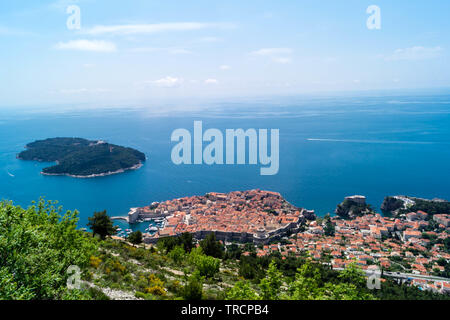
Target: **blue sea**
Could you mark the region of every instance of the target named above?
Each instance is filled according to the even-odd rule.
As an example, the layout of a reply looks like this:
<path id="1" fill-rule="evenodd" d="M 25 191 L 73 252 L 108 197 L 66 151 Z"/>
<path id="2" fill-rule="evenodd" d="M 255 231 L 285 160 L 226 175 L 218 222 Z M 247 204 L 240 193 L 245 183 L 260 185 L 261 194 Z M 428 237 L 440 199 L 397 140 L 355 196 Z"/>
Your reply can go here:
<path id="1" fill-rule="evenodd" d="M 106 210 L 110 216 L 125 216 L 130 208 L 184 196 L 201 195 L 211 191 L 224 192 L 257 188 L 279 192 L 294 205 L 315 210 L 319 216 L 333 211 L 345 196 L 359 194 L 367 196 L 368 202 L 378 209 L 385 196 L 398 194 L 429 198 L 450 199 L 450 93 L 422 95 L 370 95 L 326 97 L 291 97 L 264 99 L 243 99 L 233 102 L 211 102 L 183 108 L 183 104 L 137 108 L 128 107 L 91 109 L 82 107 L 65 108 L 0 108 L 0 197 L 25 207 L 40 197 L 58 201 L 67 210 L 77 209 L 80 213 L 79 227 L 84 227 L 94 211 Z M 175 144 L 170 141 L 171 133 L 177 128 L 186 128 L 192 132 L 194 120 L 202 120 L 204 130 L 209 128 L 226 129 L 249 128 L 280 129 L 280 172 L 273 176 L 260 176 L 260 165 L 174 165 L 171 160 L 171 149 Z M 44 176 L 40 174 L 42 168 L 51 164 L 16 160 L 16 156 L 28 142 L 52 137 L 77 137 L 106 140 L 111 143 L 133 147 L 145 153 L 149 159 L 141 169 L 116 175 L 91 179 L 79 179 L 67 177 Z M 132 229 L 141 229 L 146 226 L 138 225 Z"/>

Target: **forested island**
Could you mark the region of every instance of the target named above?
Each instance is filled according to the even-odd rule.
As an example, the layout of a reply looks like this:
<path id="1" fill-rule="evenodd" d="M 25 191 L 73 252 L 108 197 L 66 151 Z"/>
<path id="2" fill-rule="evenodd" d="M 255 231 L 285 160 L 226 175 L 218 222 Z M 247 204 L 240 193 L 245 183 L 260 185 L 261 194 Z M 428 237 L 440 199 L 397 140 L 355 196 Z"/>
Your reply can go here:
<path id="1" fill-rule="evenodd" d="M 146 159 L 145 154 L 135 149 L 112 144 L 99 140 L 90 140 L 79 138 L 51 138 L 49 139 L 36 141 L 26 145 L 26 150 L 18 154 L 17 158 L 23 160 L 30 160 L 44 162 L 57 162 L 52 166 L 44 168 L 41 173 L 45 175 L 65 175 L 80 178 L 85 178 L 109 175 L 123 172 L 127 170 L 138 169 Z"/>

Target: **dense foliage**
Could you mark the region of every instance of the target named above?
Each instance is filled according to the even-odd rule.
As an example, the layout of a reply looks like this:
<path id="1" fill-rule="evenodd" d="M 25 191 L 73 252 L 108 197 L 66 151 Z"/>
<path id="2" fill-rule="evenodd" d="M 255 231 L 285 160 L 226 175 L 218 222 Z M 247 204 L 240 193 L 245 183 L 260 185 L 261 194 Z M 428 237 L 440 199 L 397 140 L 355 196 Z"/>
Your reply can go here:
<path id="1" fill-rule="evenodd" d="M 86 236 L 86 233 L 76 230 L 77 220 L 77 212 L 67 212 L 62 215 L 62 209 L 54 207 L 55 203 L 40 200 L 37 204 L 25 209 L 14 206 L 10 203 L 4 202 L 0 203 L 0 299 L 75 299 L 90 298 L 88 291 L 83 292 L 75 290 L 68 290 L 66 284 L 69 275 L 67 271 L 70 266 L 74 265 L 82 269 L 88 265 L 91 253 L 95 252 L 97 247 L 96 241 Z"/>
<path id="2" fill-rule="evenodd" d="M 327 214 L 324 219 L 324 234 L 327 236 L 334 236 L 335 234 L 335 224 L 333 223 L 329 214 Z"/>
<path id="3" fill-rule="evenodd" d="M 390 196 L 386 196 L 388 197 L 385 197 L 381 206 L 381 210 L 384 212 L 392 212 L 399 209 L 403 207 L 404 203 L 401 199 L 398 199 Z"/>
<path id="4" fill-rule="evenodd" d="M 408 210 L 400 210 L 399 213 L 401 213 L 416 212 L 420 210 L 425 212 L 431 215 L 427 218 L 431 218 L 432 215 L 439 214 L 450 214 L 450 202 L 446 201 L 436 201 L 428 200 L 413 198 L 415 202 L 415 204 L 407 209 Z"/>
<path id="5" fill-rule="evenodd" d="M 372 293 L 368 291 L 365 287 L 366 280 L 363 272 L 352 264 L 333 279 L 327 279 L 315 263 L 307 262 L 303 263 L 297 271 L 293 280 L 284 276 L 282 272 L 278 270 L 276 262 L 272 259 L 264 278 L 259 281 L 258 289 L 252 289 L 249 283 L 244 281 L 239 282 L 231 289 L 227 293 L 226 298 L 232 300 L 236 299 L 289 300 L 371 300 L 375 299 Z M 288 289 L 282 290 L 284 284 Z"/>
<path id="6" fill-rule="evenodd" d="M 214 233 L 211 233 L 207 235 L 205 239 L 200 242 L 200 246 L 202 247 L 204 253 L 209 256 L 217 258 L 222 258 L 224 253 L 224 248 L 222 244 L 218 241 L 217 242 L 216 237 Z"/>
<path id="7" fill-rule="evenodd" d="M 27 145 L 27 149 L 18 155 L 18 159 L 29 160 L 33 160 L 49 162 L 57 162 L 57 164 L 43 169 L 43 172 L 47 174 L 64 174 L 82 176 L 86 176 L 94 174 L 102 174 L 130 168 L 137 165 L 145 160 L 145 155 L 141 152 L 137 150 L 107 143 L 101 143 L 79 138 L 53 138 L 45 140 L 36 141 Z"/>
<path id="8" fill-rule="evenodd" d="M 358 203 L 348 199 L 346 199 L 336 207 L 336 214 L 340 217 L 344 219 L 352 218 L 358 216 L 364 216 L 362 215 L 373 213 L 373 211 L 370 205 L 368 204 L 364 204 Z"/>
<path id="9" fill-rule="evenodd" d="M 127 238 L 127 240 L 133 244 L 137 244 L 135 245 L 142 243 L 143 237 L 143 236 L 142 232 L 138 230 L 139 231 L 132 232 Z"/>
<path id="10" fill-rule="evenodd" d="M 184 250 L 185 252 L 189 253 L 192 249 L 194 245 L 194 240 L 192 234 L 188 233 L 183 233 L 181 236 L 177 237 L 171 237 L 161 238 L 158 242 L 158 244 L 157 244 L 160 249 L 166 253 L 168 253 L 177 246 L 181 246 Z"/>
<path id="11" fill-rule="evenodd" d="M 117 227 L 113 225 L 113 223 L 109 216 L 107 215 L 106 210 L 99 212 L 95 212 L 93 216 L 88 218 L 89 222 L 88 222 L 87 226 L 90 227 L 94 236 L 96 235 L 100 236 L 101 240 L 106 238 L 106 236 L 110 236 L 115 234 L 117 230 Z"/>
<path id="12" fill-rule="evenodd" d="M 269 256 L 257 257 L 253 253 L 249 256 L 241 256 L 239 273 L 245 280 L 235 284 L 234 289 L 226 294 L 228 299 L 248 299 L 255 294 L 260 300 L 261 283 L 270 273 L 274 274 L 276 265 L 277 275 L 289 289 L 279 296 L 279 299 L 317 299 L 322 300 L 331 299 L 346 300 L 350 299 L 415 300 L 450 299 L 450 296 L 443 295 L 421 290 L 414 286 L 400 285 L 393 281 L 387 280 L 382 283 L 380 290 L 368 290 L 366 281 L 361 270 L 354 265 L 350 265 L 345 271 L 340 272 L 333 270 L 325 264 L 310 261 L 307 255 L 300 257 L 288 256 L 283 258 L 277 252 Z M 249 291 L 252 286 L 255 290 Z M 242 293 L 241 289 L 248 294 Z"/>

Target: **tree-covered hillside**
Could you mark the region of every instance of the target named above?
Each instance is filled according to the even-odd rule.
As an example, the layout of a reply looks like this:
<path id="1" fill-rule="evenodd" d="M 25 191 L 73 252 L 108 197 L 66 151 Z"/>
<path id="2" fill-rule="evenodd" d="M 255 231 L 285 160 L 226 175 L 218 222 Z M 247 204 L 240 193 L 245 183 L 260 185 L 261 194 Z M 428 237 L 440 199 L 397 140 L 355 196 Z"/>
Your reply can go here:
<path id="1" fill-rule="evenodd" d="M 407 209 L 408 210 L 399 210 L 400 215 L 401 213 L 416 212 L 420 210 L 425 212 L 429 214 L 429 218 L 430 220 L 432 216 L 436 214 L 450 214 L 450 202 L 446 201 L 437 201 L 420 199 L 416 198 L 411 198 L 414 200 L 415 204 Z"/>
<path id="2" fill-rule="evenodd" d="M 97 175 L 105 174 L 131 168 L 138 165 L 146 160 L 143 153 L 134 149 L 111 144 L 100 141 L 94 141 L 78 138 L 53 138 L 49 139 L 36 141 L 27 145 L 27 149 L 19 154 L 18 158 L 24 160 L 32 160 L 48 162 L 57 162 L 57 164 L 43 169 L 43 174 L 50 174 L 82 176 Z"/>
<path id="3" fill-rule="evenodd" d="M 63 214 L 61 208 L 56 208 L 54 203 L 42 200 L 27 209 L 23 209 L 6 202 L 0 203 L 0 299 L 16 300 L 29 299 L 74 299 L 91 298 L 90 292 L 77 290 L 68 290 L 66 283 L 70 275 L 67 271 L 70 266 L 77 266 L 82 269 L 88 266 L 90 256 L 98 250 L 98 245 L 96 241 L 77 229 L 77 212 L 67 212 Z"/>

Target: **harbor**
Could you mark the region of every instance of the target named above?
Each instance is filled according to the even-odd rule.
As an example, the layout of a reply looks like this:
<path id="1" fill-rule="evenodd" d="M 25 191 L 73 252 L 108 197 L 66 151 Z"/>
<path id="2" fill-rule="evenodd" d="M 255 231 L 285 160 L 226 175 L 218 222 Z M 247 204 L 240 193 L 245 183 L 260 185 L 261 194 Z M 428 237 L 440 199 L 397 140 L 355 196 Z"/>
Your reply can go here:
<path id="1" fill-rule="evenodd" d="M 164 228 L 166 224 L 166 218 L 149 218 L 139 219 L 132 223 L 129 223 L 128 216 L 115 216 L 110 219 L 114 221 L 114 225 L 118 227 L 116 236 L 126 238 L 130 234 L 135 231 L 141 231 L 142 233 L 146 233 L 152 235 L 156 233 L 159 230 Z"/>

